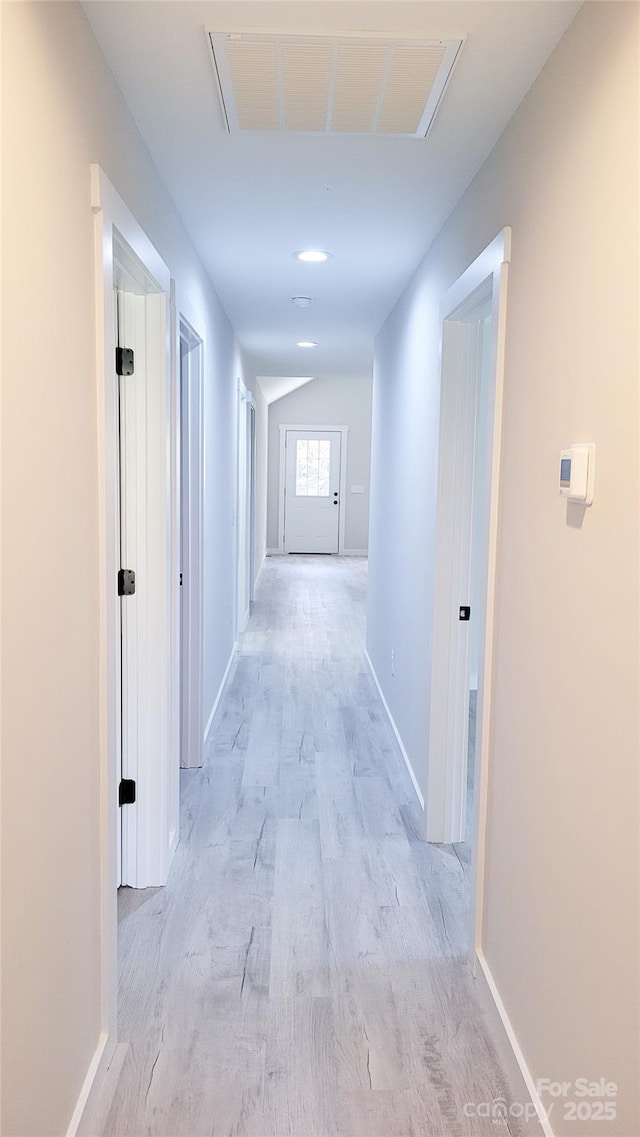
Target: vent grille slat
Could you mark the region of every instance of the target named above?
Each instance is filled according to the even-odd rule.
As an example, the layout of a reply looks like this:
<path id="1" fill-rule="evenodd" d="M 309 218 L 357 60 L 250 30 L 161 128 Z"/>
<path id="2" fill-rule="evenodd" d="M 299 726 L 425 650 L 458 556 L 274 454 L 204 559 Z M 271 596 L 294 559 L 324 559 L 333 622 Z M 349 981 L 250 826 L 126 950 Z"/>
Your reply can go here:
<path id="1" fill-rule="evenodd" d="M 331 48 L 327 45 L 315 45 L 282 43 L 282 73 L 285 108 L 285 129 L 293 131 L 317 132 L 326 130 L 327 106 L 329 92 L 331 65 Z"/>
<path id="2" fill-rule="evenodd" d="M 276 130 L 280 127 L 277 88 L 277 69 L 275 45 L 267 43 L 248 43 L 237 41 L 230 41 L 227 45 L 227 56 L 233 77 L 234 98 L 240 130 Z"/>
<path id="3" fill-rule="evenodd" d="M 388 48 L 363 45 L 344 45 L 338 49 L 336 86 L 331 128 L 337 132 L 368 133 L 372 130 L 387 59 L 389 53 Z"/>
<path id="4" fill-rule="evenodd" d="M 432 90 L 442 63 L 444 54 L 444 48 L 422 49 L 395 47 L 389 76 L 378 126 L 379 131 L 387 133 L 403 132 L 409 123 L 412 134 L 417 131 L 428 97 Z"/>
<path id="5" fill-rule="evenodd" d="M 253 33 L 208 33 L 216 75 L 229 132 L 274 131 L 314 133 L 403 135 L 426 138 L 463 41 L 459 40 L 398 40 L 367 37 L 323 37 L 281 36 Z"/>

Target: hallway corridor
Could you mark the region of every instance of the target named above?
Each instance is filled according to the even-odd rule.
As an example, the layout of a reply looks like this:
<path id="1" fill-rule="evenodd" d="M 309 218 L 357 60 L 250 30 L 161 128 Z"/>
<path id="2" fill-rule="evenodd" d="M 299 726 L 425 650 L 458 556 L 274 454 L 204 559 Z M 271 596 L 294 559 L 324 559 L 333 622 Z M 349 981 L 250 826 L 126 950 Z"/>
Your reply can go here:
<path id="1" fill-rule="evenodd" d="M 268 558 L 260 579 L 254 611 L 215 720 L 203 769 L 182 772 L 182 836 L 166 889 L 120 890 L 120 1043 L 130 1043 L 103 1130 L 105 1137 L 450 1137 L 496 1134 L 494 1120 L 464 1114 L 465 1103 L 523 1100 L 520 1092 L 507 1084 L 465 955 L 468 922 L 466 870 L 453 849 L 421 843 L 419 813 L 409 775 L 399 754 L 363 656 L 366 582 L 366 560 L 295 556 Z M 519 1121 L 508 1119 L 511 1136 L 525 1132 Z"/>

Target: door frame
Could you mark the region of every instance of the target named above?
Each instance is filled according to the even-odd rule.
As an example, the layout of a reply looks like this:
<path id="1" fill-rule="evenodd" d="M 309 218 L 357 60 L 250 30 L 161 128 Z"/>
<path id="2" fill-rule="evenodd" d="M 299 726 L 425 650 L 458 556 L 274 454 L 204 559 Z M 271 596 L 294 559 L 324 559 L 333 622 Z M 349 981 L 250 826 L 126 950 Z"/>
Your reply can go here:
<path id="1" fill-rule="evenodd" d="M 347 475 L 347 449 L 349 426 L 341 425 L 317 425 L 279 424 L 279 445 L 278 534 L 278 554 L 285 554 L 285 510 L 286 468 L 286 431 L 311 432 L 333 432 L 341 434 L 340 457 L 339 496 L 338 555 L 344 555 L 345 543 Z"/>
<path id="2" fill-rule="evenodd" d="M 175 284 L 173 305 L 175 394 L 172 403 L 172 451 L 175 470 L 174 521 L 173 525 L 175 565 L 173 575 L 174 618 L 173 622 L 174 656 L 173 678 L 177 719 L 174 730 L 182 768 L 194 768 L 203 766 L 205 740 L 203 715 L 204 631 L 204 396 L 205 328 L 180 287 Z M 182 486 L 182 444 L 186 441 L 188 463 L 187 468 L 188 533 L 185 565 L 185 541 L 181 526 Z M 182 422 L 183 406 L 181 402 L 181 345 L 184 339 L 188 345 L 189 368 L 187 398 L 187 422 Z M 183 723 L 179 722 L 181 704 Z M 180 684 L 182 689 L 182 705 L 180 701 Z M 182 589 L 179 581 L 183 573 Z"/>
<path id="3" fill-rule="evenodd" d="M 94 218 L 94 254 L 95 278 L 97 452 L 99 493 L 97 505 L 98 567 L 99 707 L 100 772 L 99 777 L 99 836 L 101 940 L 101 1034 L 95 1061 L 102 1068 L 111 1060 L 117 1041 L 117 974 L 118 798 L 121 740 L 120 693 L 121 674 L 120 645 L 120 599 L 117 593 L 117 574 L 120 567 L 118 435 L 118 389 L 115 379 L 115 357 L 114 244 L 119 236 L 133 254 L 138 268 L 141 264 L 163 299 L 162 325 L 164 332 L 163 366 L 167 395 L 167 428 L 172 367 L 170 312 L 170 271 L 100 167 L 93 163 L 90 168 L 90 205 Z M 169 830 L 167 791 L 169 760 L 168 745 L 159 756 L 159 802 L 165 812 L 164 829 Z M 156 868 L 165 882 L 172 850 L 167 847 Z M 167 629 L 170 622 L 169 588 L 167 579 L 166 602 Z M 170 517 L 170 500 L 166 501 L 166 515 Z M 170 698 L 168 674 L 166 697 Z"/>
<path id="4" fill-rule="evenodd" d="M 448 346 L 448 364 L 442 351 L 446 325 L 456 325 L 456 316 L 487 282 L 491 281 L 491 346 L 488 391 L 489 405 L 492 409 L 488 439 L 489 475 L 485 626 L 479 628 L 479 664 L 476 736 L 472 868 L 473 894 L 473 938 L 476 949 L 481 946 L 487 814 L 487 798 L 491 751 L 496 575 L 505 356 L 507 286 L 511 251 L 511 229 L 507 227 L 498 235 L 444 295 L 440 309 L 441 339 L 441 398 L 436 536 L 436 571 L 434 592 L 431 691 L 431 710 L 426 801 L 426 840 L 436 843 L 450 843 L 461 839 L 465 816 L 455 786 L 459 786 L 464 755 L 455 755 L 450 741 L 456 736 L 451 724 L 465 711 L 449 699 L 450 670 L 460 664 L 452 628 L 452 614 L 463 601 L 457 593 L 462 545 L 461 533 L 471 528 L 473 501 L 467 497 L 460 514 L 460 501 L 452 502 L 450 479 L 445 476 L 447 461 L 464 433 L 465 399 L 458 397 L 466 377 L 464 362 L 466 336 L 455 333 Z M 453 512 L 456 517 L 455 525 L 449 523 Z M 450 384 L 445 395 L 445 378 Z"/>

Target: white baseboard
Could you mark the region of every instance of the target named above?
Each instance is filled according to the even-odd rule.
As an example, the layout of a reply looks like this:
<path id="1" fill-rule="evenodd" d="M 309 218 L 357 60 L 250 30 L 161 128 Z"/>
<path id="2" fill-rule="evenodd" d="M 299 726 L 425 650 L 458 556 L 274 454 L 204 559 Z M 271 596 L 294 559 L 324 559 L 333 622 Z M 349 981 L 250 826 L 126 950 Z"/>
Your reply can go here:
<path id="1" fill-rule="evenodd" d="M 338 555 L 342 556 L 359 557 L 368 557 L 368 549 L 343 549 Z M 284 550 L 277 548 L 267 548 L 266 553 L 266 557 L 284 555 Z"/>
<path id="2" fill-rule="evenodd" d="M 417 797 L 421 807 L 424 811 L 424 798 L 418 783 L 411 763 L 407 753 L 402 739 L 391 712 L 379 681 L 374 667 L 366 647 L 364 654 L 378 692 L 394 734 L 408 771 Z"/>
<path id="3" fill-rule="evenodd" d="M 76 1137 L 81 1120 L 94 1084 L 102 1078 L 111 1059 L 112 1055 L 107 1045 L 109 1037 L 107 1031 L 102 1031 L 95 1051 L 90 1063 L 68 1127 L 66 1137 Z"/>
<path id="4" fill-rule="evenodd" d="M 238 641 L 236 641 L 233 647 L 224 673 L 214 702 L 205 727 L 204 736 L 204 745 L 206 746 L 208 738 L 214 719 L 217 710 L 230 672 L 235 659 L 238 648 Z"/>
<path id="5" fill-rule="evenodd" d="M 260 575 L 264 567 L 266 558 L 268 554 L 268 550 L 266 550 L 262 558 L 259 568 L 255 574 L 254 581 L 254 591 L 257 586 Z"/>
<path id="6" fill-rule="evenodd" d="M 535 1081 L 530 1071 L 487 961 L 482 951 L 477 949 L 476 957 L 481 973 L 481 977 L 484 982 L 502 1024 L 510 1046 L 532 1102 L 536 1110 L 539 1123 L 546 1137 L 555 1137 L 554 1133 L 544 1106 L 540 1098 Z"/>
<path id="7" fill-rule="evenodd" d="M 104 1131 L 108 1114 L 112 1104 L 125 1060 L 130 1050 L 130 1043 L 119 1043 L 113 1049 L 110 1061 L 103 1061 L 100 1065 L 77 1131 L 76 1137 L 94 1137 Z"/>

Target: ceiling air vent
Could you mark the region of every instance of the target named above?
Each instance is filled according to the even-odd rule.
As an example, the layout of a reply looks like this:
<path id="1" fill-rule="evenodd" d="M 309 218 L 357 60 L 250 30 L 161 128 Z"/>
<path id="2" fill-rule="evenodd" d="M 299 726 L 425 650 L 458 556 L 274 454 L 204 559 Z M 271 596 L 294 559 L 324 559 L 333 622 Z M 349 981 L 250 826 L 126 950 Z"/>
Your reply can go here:
<path id="1" fill-rule="evenodd" d="M 229 132 L 261 131 L 401 135 L 424 138 L 428 134 L 462 44 L 461 39 L 427 40 L 286 36 L 246 33 L 213 33 L 208 34 L 224 114 Z"/>

